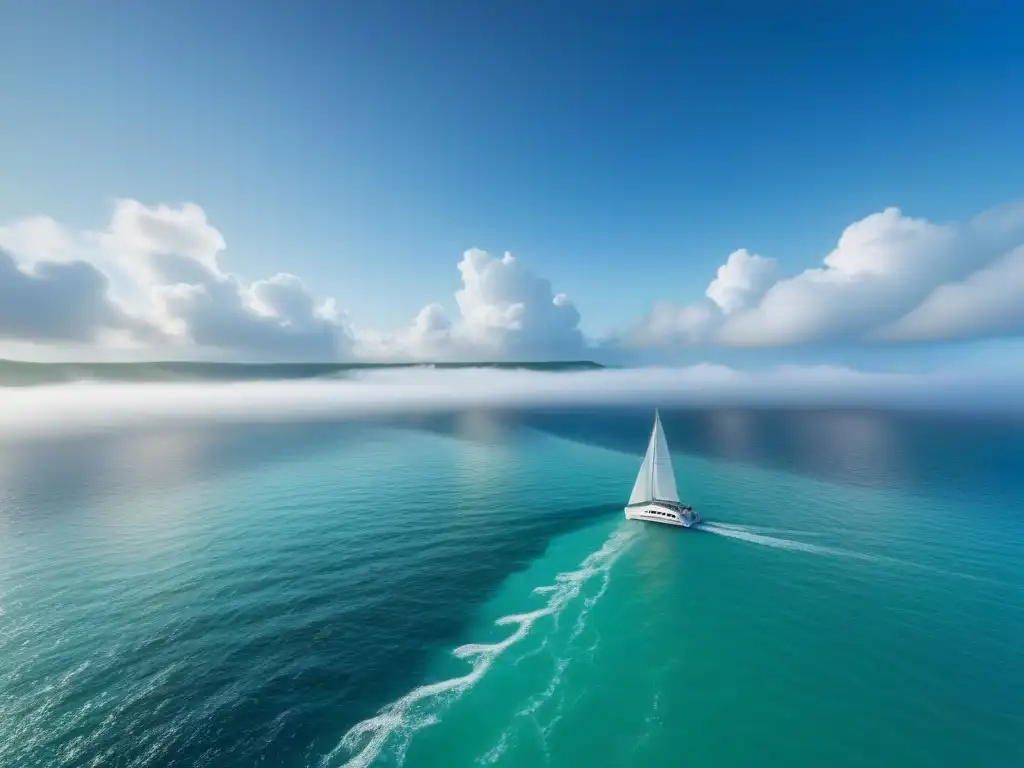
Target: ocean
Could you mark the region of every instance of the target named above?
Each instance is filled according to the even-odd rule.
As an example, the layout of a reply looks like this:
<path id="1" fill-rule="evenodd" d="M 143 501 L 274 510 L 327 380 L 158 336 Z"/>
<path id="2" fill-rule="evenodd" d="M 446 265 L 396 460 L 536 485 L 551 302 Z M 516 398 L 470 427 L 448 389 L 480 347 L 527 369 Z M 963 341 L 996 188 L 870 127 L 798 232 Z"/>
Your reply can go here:
<path id="1" fill-rule="evenodd" d="M 575 406 L 558 403 L 431 408 L 331 419 L 305 409 L 301 418 L 145 421 L 77 432 L 0 436 L 0 766 L 46 766 L 591 766 L 992 766 L 1024 766 L 1024 423 L 1019 416 L 855 408 L 661 408 L 682 496 L 709 522 L 699 531 L 626 521 L 622 514 L 654 416 L 647 401 Z"/>

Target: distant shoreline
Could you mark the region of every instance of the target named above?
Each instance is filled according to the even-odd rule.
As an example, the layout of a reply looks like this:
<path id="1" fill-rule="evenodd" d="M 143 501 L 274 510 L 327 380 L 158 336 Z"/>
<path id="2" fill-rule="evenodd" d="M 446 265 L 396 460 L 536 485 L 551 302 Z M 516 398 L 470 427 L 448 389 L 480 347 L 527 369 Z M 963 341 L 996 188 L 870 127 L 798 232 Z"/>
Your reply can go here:
<path id="1" fill-rule="evenodd" d="M 460 369 L 479 368 L 559 372 L 590 370 L 600 370 L 606 367 L 592 361 L 451 362 L 399 362 L 379 363 L 357 362 L 333 363 L 328 362 L 308 363 L 275 362 L 271 363 L 178 361 L 122 362 L 37 362 L 0 359 L 0 386 L 21 386 L 89 380 L 126 382 L 177 381 L 225 381 L 288 380 L 339 377 L 358 371 L 415 368 Z"/>

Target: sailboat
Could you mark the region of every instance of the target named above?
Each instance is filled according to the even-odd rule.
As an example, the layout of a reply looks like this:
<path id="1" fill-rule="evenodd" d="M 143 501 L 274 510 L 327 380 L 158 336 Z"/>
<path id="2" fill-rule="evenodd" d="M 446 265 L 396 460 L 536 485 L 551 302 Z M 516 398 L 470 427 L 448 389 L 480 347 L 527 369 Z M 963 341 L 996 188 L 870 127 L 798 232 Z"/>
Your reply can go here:
<path id="1" fill-rule="evenodd" d="M 680 503 L 668 445 L 657 409 L 648 448 L 625 509 L 625 516 L 630 519 L 644 520 L 689 528 L 702 521 L 700 516 L 691 506 Z"/>

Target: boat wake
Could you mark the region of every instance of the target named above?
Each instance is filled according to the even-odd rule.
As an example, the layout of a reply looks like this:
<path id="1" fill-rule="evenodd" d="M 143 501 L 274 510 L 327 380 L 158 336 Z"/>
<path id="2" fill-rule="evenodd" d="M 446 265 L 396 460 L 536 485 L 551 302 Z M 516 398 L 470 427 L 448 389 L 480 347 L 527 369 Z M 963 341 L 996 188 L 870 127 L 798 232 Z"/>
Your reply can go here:
<path id="1" fill-rule="evenodd" d="M 549 597 L 544 606 L 534 611 L 502 617 L 494 623 L 499 626 L 515 626 L 515 630 L 503 640 L 488 644 L 467 644 L 454 649 L 453 656 L 471 661 L 471 670 L 465 675 L 418 687 L 380 710 L 375 716 L 354 725 L 343 737 L 338 745 L 322 759 L 321 766 L 330 766 L 343 755 L 348 755 L 342 768 L 362 768 L 371 764 L 385 747 L 393 749 L 398 765 L 402 764 L 405 752 L 416 733 L 437 722 L 443 709 L 457 699 L 480 680 L 504 651 L 527 636 L 537 620 L 550 616 L 555 621 L 566 606 L 579 595 L 584 585 L 596 575 L 604 579 L 615 562 L 632 544 L 638 533 L 637 526 L 619 526 L 608 538 L 600 548 L 585 558 L 576 570 L 557 574 L 554 584 L 536 588 L 534 592 Z M 604 581 L 599 594 L 603 594 Z"/>
<path id="2" fill-rule="evenodd" d="M 833 547 L 809 543 L 766 534 L 769 529 L 705 522 L 699 526 L 699 530 L 730 538 L 741 540 L 769 547 L 804 552 L 821 555 L 846 557 L 871 561 L 875 561 L 887 559 L 876 556 Z M 789 535 L 804 535 L 793 530 Z"/>
<path id="3" fill-rule="evenodd" d="M 610 581 L 609 569 L 603 569 L 600 585 L 595 593 L 585 598 L 574 623 L 572 630 L 564 644 L 563 654 L 556 654 L 549 641 L 550 635 L 545 637 L 537 647 L 521 655 L 512 662 L 514 666 L 545 651 L 549 652 L 553 669 L 552 677 L 543 691 L 531 697 L 523 707 L 516 711 L 509 725 L 502 733 L 496 745 L 476 761 L 484 766 L 495 762 L 505 753 L 522 717 L 529 719 L 535 727 L 543 749 L 547 756 L 547 738 L 562 716 L 566 701 L 560 697 L 555 706 L 555 711 L 545 724 L 538 719 L 540 710 L 554 698 L 561 684 L 564 672 L 575 655 L 571 653 L 573 645 L 586 629 L 588 616 L 591 610 L 601 599 L 607 591 Z M 585 651 L 592 664 L 600 639 L 599 635 Z M 565 651 L 571 652 L 565 656 Z"/>
<path id="4" fill-rule="evenodd" d="M 783 529 L 771 527 L 753 526 L 717 522 L 712 523 L 705 523 L 697 527 L 704 528 L 713 527 L 718 529 L 748 533 L 782 536 L 796 536 L 806 538 L 820 537 L 821 533 L 789 529 Z"/>
<path id="5" fill-rule="evenodd" d="M 749 527 L 729 524 L 704 522 L 699 526 L 699 530 L 768 547 L 808 553 L 822 556 L 837 557 L 863 561 L 879 564 L 887 564 L 956 578 L 1002 585 L 1002 582 L 976 575 L 958 571 L 952 571 L 889 556 L 864 553 L 837 547 L 816 544 L 768 535 L 761 532 L 773 529 Z M 792 531 L 791 535 L 811 536 L 815 534 Z"/>

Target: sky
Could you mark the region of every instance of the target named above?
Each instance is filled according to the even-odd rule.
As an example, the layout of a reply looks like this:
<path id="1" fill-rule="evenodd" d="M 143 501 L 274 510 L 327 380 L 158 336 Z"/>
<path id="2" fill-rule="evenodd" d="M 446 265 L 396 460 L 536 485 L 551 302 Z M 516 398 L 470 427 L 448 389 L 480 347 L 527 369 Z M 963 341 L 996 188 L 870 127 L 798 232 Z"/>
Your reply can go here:
<path id="1" fill-rule="evenodd" d="M 747 367 L 816 362 L 884 370 L 947 365 L 1002 365 L 1024 345 L 1024 201 L 1024 6 L 1010 0 L 912 2 L 486 2 L 148 2 L 9 0 L 1 4 L 0 129 L 0 356 L 36 359 L 598 359 L 610 361 L 718 362 Z"/>

